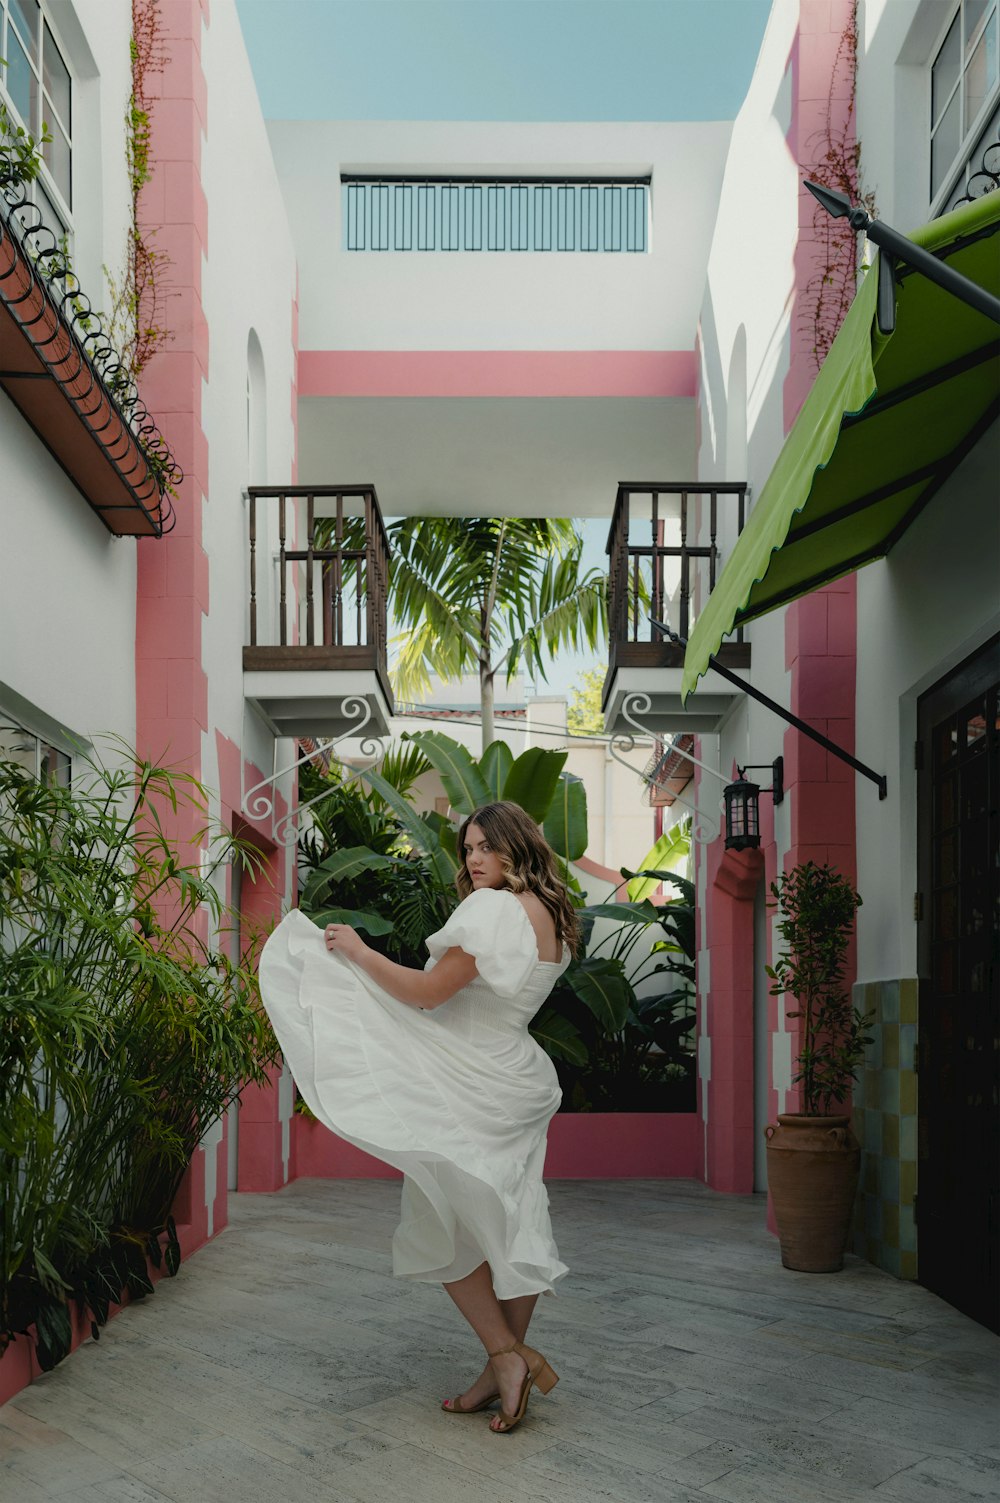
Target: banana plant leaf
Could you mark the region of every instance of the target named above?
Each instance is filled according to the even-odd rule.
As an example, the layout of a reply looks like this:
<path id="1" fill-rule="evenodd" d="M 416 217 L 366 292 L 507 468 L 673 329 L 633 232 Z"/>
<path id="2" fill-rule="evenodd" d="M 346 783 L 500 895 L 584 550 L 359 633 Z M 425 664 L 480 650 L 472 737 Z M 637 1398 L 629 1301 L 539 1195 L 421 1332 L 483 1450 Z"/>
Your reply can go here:
<path id="1" fill-rule="evenodd" d="M 494 741 L 487 748 L 480 761 L 480 771 L 489 789 L 490 801 L 496 802 L 504 798 L 504 787 L 514 760 L 512 752 L 506 742 Z"/>
<path id="2" fill-rule="evenodd" d="M 603 918 L 619 924 L 647 925 L 659 922 L 662 910 L 647 901 L 635 904 L 611 903 L 589 905 L 585 912 L 594 918 Z"/>
<path id="3" fill-rule="evenodd" d="M 532 747 L 521 754 L 514 762 L 505 781 L 502 798 L 519 804 L 538 824 L 544 820 L 554 797 L 559 778 L 568 754 L 540 748 Z"/>
<path id="4" fill-rule="evenodd" d="M 655 879 L 657 883 L 661 882 L 673 884 L 678 890 L 684 903 L 693 906 L 696 902 L 696 891 L 694 883 L 675 872 L 663 869 L 645 869 L 635 872 L 623 867 L 619 869 L 623 877 L 632 880 L 638 878 L 650 878 Z"/>
<path id="5" fill-rule="evenodd" d="M 586 790 L 582 779 L 564 772 L 560 775 L 552 801 L 544 818 L 543 828 L 546 839 L 555 851 L 571 861 L 578 860 L 585 853 L 588 835 Z"/>
<path id="6" fill-rule="evenodd" d="M 689 825 L 687 821 L 673 826 L 660 837 L 642 860 L 639 867 L 640 875 L 630 880 L 627 889 L 629 898 L 634 901 L 641 901 L 652 896 L 662 879 L 656 876 L 641 875 L 647 871 L 670 870 L 674 862 L 684 859 L 690 851 L 691 838 Z"/>
<path id="7" fill-rule="evenodd" d="M 476 762 L 464 746 L 438 731 L 429 730 L 406 734 L 438 772 L 453 810 L 464 818 L 492 800 L 491 791 Z"/>
<path id="8" fill-rule="evenodd" d="M 588 1051 L 578 1031 L 571 1022 L 552 1008 L 544 1008 L 533 1021 L 529 1032 L 550 1056 L 563 1059 L 572 1065 L 582 1066 L 586 1064 L 589 1057 Z"/>
<path id="9" fill-rule="evenodd" d="M 635 994 L 619 961 L 605 958 L 590 958 L 577 962 L 565 973 L 564 981 L 590 1010 L 606 1032 L 617 1033 L 623 1028 L 629 1013 L 635 1002 Z"/>
<path id="10" fill-rule="evenodd" d="M 334 851 L 321 862 L 310 874 L 303 886 L 300 901 L 303 907 L 313 907 L 322 894 L 335 884 L 348 880 L 362 873 L 393 866 L 393 858 L 378 854 L 367 847 L 357 846 Z"/>
<path id="11" fill-rule="evenodd" d="M 457 857 L 445 849 L 433 828 L 415 812 L 408 800 L 400 794 L 380 775 L 370 769 L 359 773 L 359 777 L 375 789 L 397 816 L 416 846 L 426 855 L 442 885 L 448 887 L 453 885 L 457 869 Z"/>
<path id="12" fill-rule="evenodd" d="M 347 924 L 374 937 L 381 937 L 394 932 L 394 924 L 389 920 L 371 912 L 336 907 L 311 915 L 313 922 L 320 926 L 328 924 Z"/>

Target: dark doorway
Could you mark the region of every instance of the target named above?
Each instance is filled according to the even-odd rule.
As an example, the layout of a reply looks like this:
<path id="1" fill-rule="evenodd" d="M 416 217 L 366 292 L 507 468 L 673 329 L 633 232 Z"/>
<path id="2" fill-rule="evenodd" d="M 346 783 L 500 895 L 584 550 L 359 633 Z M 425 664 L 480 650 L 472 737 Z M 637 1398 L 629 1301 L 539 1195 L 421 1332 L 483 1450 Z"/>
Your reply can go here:
<path id="1" fill-rule="evenodd" d="M 1000 640 L 998 636 L 922 697 L 918 705 L 918 833 L 919 893 L 917 901 L 920 989 L 919 1021 L 917 1238 L 919 1280 L 955 1307 L 994 1330 L 1000 1330 L 1000 966 L 997 959 L 1000 916 Z"/>

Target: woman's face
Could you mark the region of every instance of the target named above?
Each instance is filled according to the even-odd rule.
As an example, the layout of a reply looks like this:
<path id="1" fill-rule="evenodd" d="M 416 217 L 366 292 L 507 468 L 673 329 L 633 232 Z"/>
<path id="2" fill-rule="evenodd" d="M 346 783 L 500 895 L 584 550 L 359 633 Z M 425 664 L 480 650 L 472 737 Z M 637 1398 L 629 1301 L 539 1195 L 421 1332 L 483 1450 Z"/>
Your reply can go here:
<path id="1" fill-rule="evenodd" d="M 474 890 L 481 888 L 501 888 L 505 881 L 505 874 L 499 858 L 492 849 L 480 827 L 474 823 L 470 823 L 466 831 L 463 853 L 467 870 Z"/>

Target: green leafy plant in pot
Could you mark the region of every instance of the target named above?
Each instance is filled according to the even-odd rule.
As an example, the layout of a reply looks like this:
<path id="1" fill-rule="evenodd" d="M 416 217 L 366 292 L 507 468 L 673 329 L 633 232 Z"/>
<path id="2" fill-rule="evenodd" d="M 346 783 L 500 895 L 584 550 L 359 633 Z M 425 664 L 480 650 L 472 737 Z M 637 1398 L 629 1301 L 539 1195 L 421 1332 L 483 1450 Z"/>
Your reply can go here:
<path id="1" fill-rule="evenodd" d="M 869 1038 L 866 1031 L 871 1019 L 852 1005 L 845 981 L 846 958 L 860 897 L 848 880 L 832 867 L 808 862 L 783 873 L 771 886 L 772 903 L 781 916 L 776 927 L 784 948 L 767 972 L 773 983 L 770 994 L 789 997 L 795 1005 L 787 1017 L 800 1022 L 796 1083 L 802 1087 L 803 1112 L 782 1114 L 766 1129 L 768 1182 L 775 1213 L 784 1267 L 800 1271 L 831 1272 L 841 1269 L 850 1226 L 860 1167 L 860 1148 L 851 1130 L 849 1108 L 845 1108 Z"/>

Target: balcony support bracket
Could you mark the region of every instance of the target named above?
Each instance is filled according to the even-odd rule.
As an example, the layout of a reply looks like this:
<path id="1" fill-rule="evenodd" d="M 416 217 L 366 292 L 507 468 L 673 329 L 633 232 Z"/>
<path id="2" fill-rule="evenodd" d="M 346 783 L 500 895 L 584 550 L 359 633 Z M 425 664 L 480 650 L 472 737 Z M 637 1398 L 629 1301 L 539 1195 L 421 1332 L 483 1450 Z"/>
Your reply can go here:
<path id="1" fill-rule="evenodd" d="M 249 789 L 245 787 L 245 759 L 241 756 L 241 814 L 254 823 L 270 820 L 272 838 L 276 844 L 287 848 L 294 845 L 298 837 L 298 821 L 303 811 L 323 797 L 322 793 L 303 803 L 293 804 L 286 812 L 275 818 L 275 806 L 278 786 L 282 780 L 307 762 L 331 753 L 345 740 L 360 741 L 360 752 L 366 758 L 381 759 L 386 749 L 384 740 L 374 735 L 364 736 L 365 729 L 372 719 L 372 706 L 363 696 L 345 697 L 340 703 L 340 712 L 344 719 L 351 722 L 345 731 L 300 756 L 293 762 L 274 771 Z M 275 739 L 275 750 L 280 743 Z"/>

